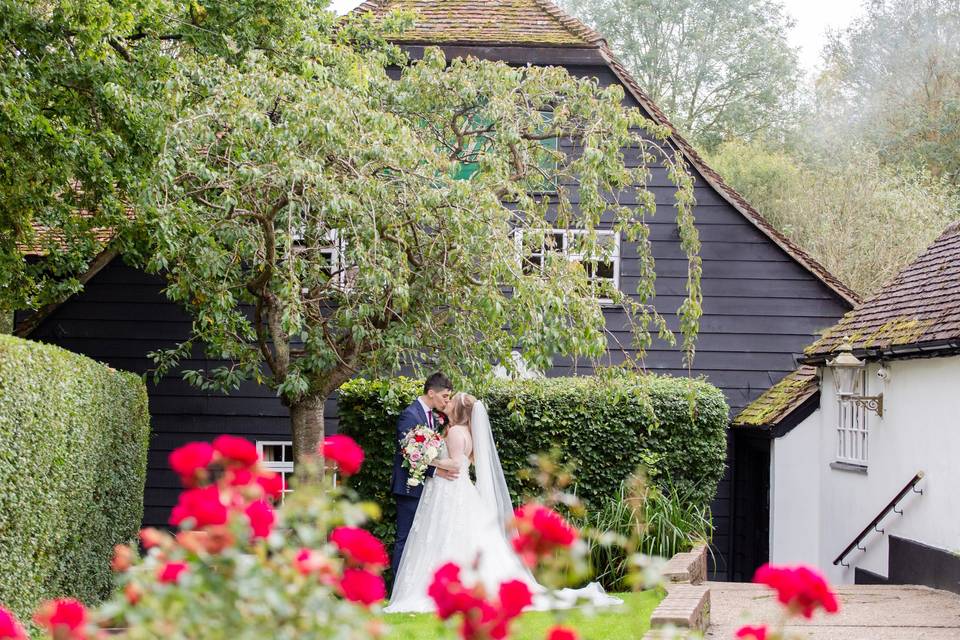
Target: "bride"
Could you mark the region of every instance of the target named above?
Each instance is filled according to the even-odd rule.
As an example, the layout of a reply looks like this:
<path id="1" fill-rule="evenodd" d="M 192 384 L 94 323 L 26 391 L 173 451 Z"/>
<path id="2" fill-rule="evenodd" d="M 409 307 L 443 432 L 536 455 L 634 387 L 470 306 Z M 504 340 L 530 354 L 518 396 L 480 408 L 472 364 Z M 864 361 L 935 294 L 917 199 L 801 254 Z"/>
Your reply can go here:
<path id="1" fill-rule="evenodd" d="M 513 509 L 484 404 L 472 396 L 461 391 L 451 399 L 446 410 L 451 424 L 446 433 L 444 449 L 433 464 L 440 468 L 460 470 L 459 477 L 453 481 L 435 477 L 425 485 L 395 579 L 391 602 L 384 612 L 433 612 L 436 605 L 426 593 L 436 569 L 449 561 L 471 569 L 488 593 L 496 593 L 500 583 L 510 580 L 520 580 L 527 584 L 534 596 L 534 609 L 565 608 L 582 601 L 601 606 L 621 604 L 620 600 L 607 595 L 598 584 L 593 583 L 581 589 L 565 589 L 548 598 L 546 588 L 539 584 L 511 548 L 505 533 L 513 516 Z M 473 461 L 477 484 L 471 482 L 468 471 Z"/>

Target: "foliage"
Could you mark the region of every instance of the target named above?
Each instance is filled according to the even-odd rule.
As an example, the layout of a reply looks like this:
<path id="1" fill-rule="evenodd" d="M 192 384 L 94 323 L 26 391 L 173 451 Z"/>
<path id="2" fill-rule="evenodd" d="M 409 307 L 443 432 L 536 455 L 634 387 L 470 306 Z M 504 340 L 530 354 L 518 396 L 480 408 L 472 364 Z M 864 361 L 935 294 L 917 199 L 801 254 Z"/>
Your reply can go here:
<path id="1" fill-rule="evenodd" d="M 654 268 L 645 217 L 656 209 L 653 193 L 646 187 L 652 165 L 664 166 L 676 187 L 674 211 L 682 247 L 689 260 L 688 297 L 679 310 L 684 345 L 690 355 L 700 313 L 698 239 L 692 216 L 692 183 L 680 157 L 661 144 L 669 132 L 623 104 L 622 89 L 575 78 L 559 67 L 516 67 L 472 58 L 447 61 L 439 49 L 428 48 L 421 60 L 407 63 L 395 49 L 377 42 L 379 29 L 357 16 L 338 30 L 329 19 L 285 42 L 283 54 L 263 50 L 226 61 L 198 58 L 173 82 L 177 117 L 166 132 L 156 183 L 143 204 L 152 211 L 155 240 L 150 268 L 166 273 L 169 296 L 192 312 L 194 338 L 176 349 L 155 354 L 160 371 L 173 367 L 196 341 L 230 365 L 188 374 L 193 383 L 230 389 L 249 377 L 270 386 L 291 407 L 295 456 L 314 447 L 322 432 L 322 400 L 354 374 L 393 372 L 408 363 L 431 363 L 453 374 L 482 375 L 517 347 L 533 366 L 546 367 L 555 353 L 596 358 L 607 350 L 599 295 L 611 297 L 627 311 L 641 351 L 657 333 L 674 338 L 653 306 Z M 635 296 L 590 282 L 586 272 L 612 252 L 595 232 L 602 220 L 638 246 L 641 266 Z M 581 230 L 568 256 L 549 250 L 542 266 L 524 265 L 521 256 L 541 247 L 551 226 Z M 387 73 L 399 64 L 399 78 Z"/>
<path id="2" fill-rule="evenodd" d="M 575 521 L 582 528 L 589 528 L 600 533 L 600 537 L 589 540 L 592 566 L 598 571 L 596 578 L 608 591 L 623 588 L 630 573 L 630 554 L 623 548 L 606 543 L 610 536 L 618 536 L 626 540 L 636 535 L 637 543 L 636 551 L 649 556 L 669 558 L 678 553 L 691 550 L 695 545 L 709 543 L 712 531 L 712 520 L 709 507 L 671 485 L 664 488 L 646 484 L 640 475 L 624 481 L 621 485 L 619 493 L 605 500 L 600 508 L 589 511 L 584 519 Z"/>
<path id="3" fill-rule="evenodd" d="M 651 589 L 637 593 L 621 593 L 615 595 L 624 600 L 624 606 L 611 610 L 599 610 L 595 612 L 574 611 L 565 616 L 563 624 L 576 628 L 583 638 L 591 638 L 607 640 L 633 640 L 643 635 L 649 628 L 650 616 L 665 594 L 661 589 Z M 384 640 L 436 640 L 449 637 L 444 626 L 432 614 L 389 614 L 383 617 L 390 629 Z M 549 627 L 554 623 L 554 614 L 547 612 L 527 612 L 511 628 L 511 639 L 516 640 L 543 640 Z"/>
<path id="4" fill-rule="evenodd" d="M 522 497 L 541 493 L 537 478 L 525 473 L 531 455 L 553 448 L 559 449 L 562 463 L 570 463 L 574 477 L 573 491 L 592 509 L 598 509 L 619 494 L 621 482 L 642 463 L 648 465 L 652 479 L 666 487 L 672 484 L 677 494 L 704 508 L 713 497 L 724 467 L 726 446 L 725 433 L 728 411 L 722 392 L 702 381 L 645 375 L 610 375 L 606 377 L 562 378 L 496 382 L 477 393 L 486 404 L 504 471 L 516 504 Z M 352 482 L 359 495 L 383 505 L 385 518 L 372 529 L 384 542 L 393 543 L 395 508 L 390 488 L 396 420 L 402 410 L 417 396 L 420 383 L 408 378 L 354 380 L 340 388 L 340 431 L 350 435 L 363 445 L 369 461 Z"/>
<path id="5" fill-rule="evenodd" d="M 958 188 L 960 184 L 960 47 L 960 3 L 956 0 L 919 0 L 911 2 L 877 0 L 864 4 L 864 14 L 845 29 L 832 33 L 824 55 L 825 68 L 817 81 L 817 125 L 809 132 L 826 149 L 834 151 L 855 140 L 877 149 L 884 163 L 893 166 L 906 165 L 924 169 Z"/>
<path id="6" fill-rule="evenodd" d="M 107 595 L 112 586 L 109 564 L 113 545 L 133 539 L 141 522 L 149 428 L 146 388 L 140 379 L 56 347 L 0 335 L 0 483 L 0 567 L 0 603 L 21 615 L 30 611 L 40 599 L 69 594 L 90 603 Z"/>
<path id="7" fill-rule="evenodd" d="M 4 62 L 0 67 L 0 274 L 0 310 L 37 307 L 68 295 L 79 287 L 76 277 L 102 247 L 95 230 L 125 224 L 125 193 L 143 180 L 158 149 L 159 95 L 167 65 L 155 40 L 129 41 L 133 35 L 156 29 L 162 11 L 173 10 L 174 2 L 129 0 L 114 2 L 49 2 L 37 0 L 3 0 L 0 4 L 0 34 Z M 30 247 L 45 254 L 44 260 L 24 262 L 21 248 Z M 35 225 L 56 231 L 36 234 Z"/>
<path id="8" fill-rule="evenodd" d="M 797 52 L 788 45 L 786 35 L 794 24 L 779 0 L 718 0 L 706 3 L 689 0 L 568 0 L 564 3 L 573 12 L 600 31 L 640 84 L 677 127 L 704 148 L 711 149 L 725 139 L 780 138 L 783 128 L 794 121 L 798 113 L 798 84 L 800 80 Z"/>
<path id="9" fill-rule="evenodd" d="M 862 295 L 874 292 L 929 245 L 949 223 L 960 218 L 960 195 L 946 181 L 932 177 L 923 170 L 882 165 L 876 154 L 869 151 L 852 152 L 842 161 L 804 160 L 793 154 L 767 148 L 762 145 L 733 142 L 722 145 L 709 160 L 716 170 L 775 226 L 808 251 L 830 271 Z"/>

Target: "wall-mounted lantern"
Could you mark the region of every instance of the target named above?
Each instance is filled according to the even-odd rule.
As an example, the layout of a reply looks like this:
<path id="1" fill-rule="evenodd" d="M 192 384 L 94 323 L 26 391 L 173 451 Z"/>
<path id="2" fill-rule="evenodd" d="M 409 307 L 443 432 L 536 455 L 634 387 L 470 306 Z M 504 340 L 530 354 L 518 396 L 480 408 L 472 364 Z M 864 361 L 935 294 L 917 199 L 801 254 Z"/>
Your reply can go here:
<path id="1" fill-rule="evenodd" d="M 841 401 L 851 402 L 868 410 L 873 411 L 879 416 L 883 417 L 883 393 L 874 396 L 857 395 L 858 381 L 862 379 L 862 373 L 867 363 L 854 356 L 852 347 L 848 342 L 844 342 L 837 350 L 838 355 L 826 363 L 832 370 L 837 394 Z"/>

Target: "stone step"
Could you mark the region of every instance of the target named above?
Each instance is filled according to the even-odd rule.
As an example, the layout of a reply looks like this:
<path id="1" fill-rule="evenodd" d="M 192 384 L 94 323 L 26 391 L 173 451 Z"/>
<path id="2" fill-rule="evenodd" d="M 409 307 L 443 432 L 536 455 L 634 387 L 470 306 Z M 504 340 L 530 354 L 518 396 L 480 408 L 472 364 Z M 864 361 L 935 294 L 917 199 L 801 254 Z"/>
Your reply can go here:
<path id="1" fill-rule="evenodd" d="M 663 629 L 671 627 L 689 630 L 705 631 L 709 624 L 710 590 L 706 585 L 678 584 L 673 585 L 669 588 L 667 597 L 660 603 L 651 615 L 651 629 Z"/>

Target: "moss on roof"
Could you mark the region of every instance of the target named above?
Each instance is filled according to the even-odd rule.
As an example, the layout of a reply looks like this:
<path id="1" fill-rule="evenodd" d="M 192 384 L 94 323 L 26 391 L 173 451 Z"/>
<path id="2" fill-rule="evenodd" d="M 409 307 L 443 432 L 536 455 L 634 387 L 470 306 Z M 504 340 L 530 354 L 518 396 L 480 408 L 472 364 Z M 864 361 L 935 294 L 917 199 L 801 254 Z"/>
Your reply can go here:
<path id="1" fill-rule="evenodd" d="M 805 365 L 790 373 L 742 410 L 732 421 L 732 426 L 767 426 L 776 424 L 793 410 L 814 394 L 819 389 L 819 384 L 816 367 Z"/>

